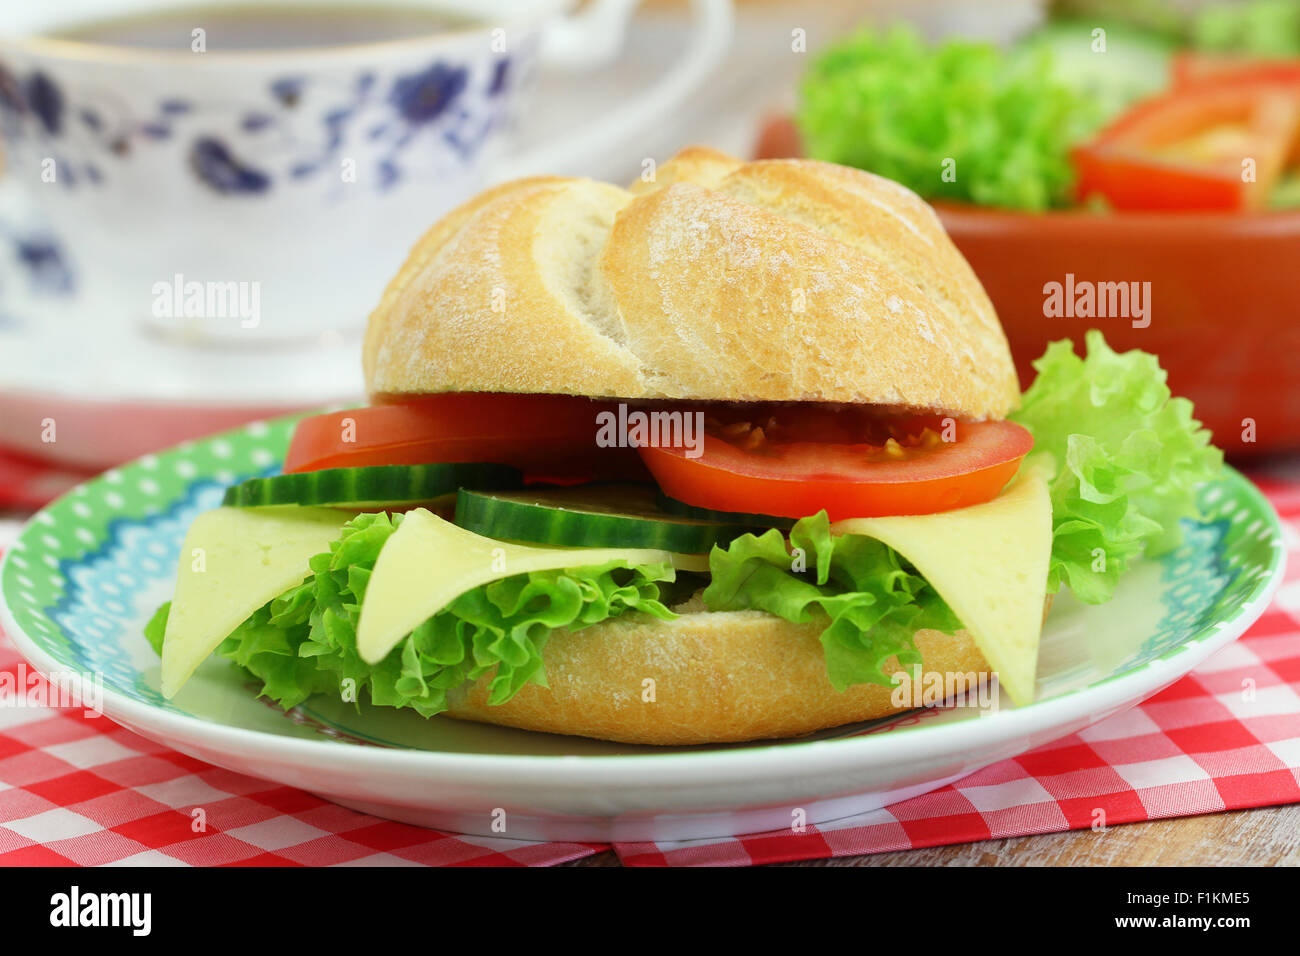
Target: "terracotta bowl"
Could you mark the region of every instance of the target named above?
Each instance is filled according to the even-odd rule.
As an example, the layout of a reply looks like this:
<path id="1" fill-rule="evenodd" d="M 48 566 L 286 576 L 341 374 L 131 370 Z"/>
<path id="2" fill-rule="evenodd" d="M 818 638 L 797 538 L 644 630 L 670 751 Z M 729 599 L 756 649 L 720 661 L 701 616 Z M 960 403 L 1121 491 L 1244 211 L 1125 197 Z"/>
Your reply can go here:
<path id="1" fill-rule="evenodd" d="M 1158 355 L 1174 392 L 1192 399 L 1199 419 L 1214 432 L 1215 443 L 1238 458 L 1274 451 L 1300 450 L 1300 211 L 1244 214 L 1202 213 L 1103 213 L 1084 211 L 1018 213 L 965 205 L 938 204 L 945 227 L 986 288 L 1006 331 L 1024 388 L 1034 379 L 1031 364 L 1052 340 L 1071 338 L 1081 353 L 1084 331 L 1097 326 L 1116 350 L 1139 348 Z M 1149 322 L 1128 317 L 1052 316 L 1046 309 L 1049 283 L 1066 284 L 1068 274 L 1078 283 L 1150 283 Z M 803 155 L 798 132 L 790 116 L 777 113 L 765 118 L 754 150 L 757 159 Z"/>
<path id="2" fill-rule="evenodd" d="M 939 206 L 940 218 L 988 291 L 1003 324 L 1024 386 L 1033 379 L 1031 363 L 1051 340 L 1070 337 L 1080 350 L 1085 329 L 1099 327 L 1116 350 L 1139 348 L 1159 355 L 1175 393 L 1189 397 L 1219 446 L 1239 456 L 1300 447 L 1300 212 L 1243 214 L 1058 212 L 1045 214 L 1014 213 L 967 206 Z M 1077 291 L 1083 282 L 1150 283 L 1146 318 L 1049 316 L 1049 282 L 1064 285 L 1071 274 Z"/>

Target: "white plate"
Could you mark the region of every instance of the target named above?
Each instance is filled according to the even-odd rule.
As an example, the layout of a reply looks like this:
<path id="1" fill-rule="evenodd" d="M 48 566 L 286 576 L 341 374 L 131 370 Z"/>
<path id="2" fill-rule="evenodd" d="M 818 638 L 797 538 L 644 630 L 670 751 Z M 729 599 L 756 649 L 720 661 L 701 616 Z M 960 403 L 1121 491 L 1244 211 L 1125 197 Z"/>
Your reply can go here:
<path id="1" fill-rule="evenodd" d="M 993 713 L 972 708 L 922 709 L 885 722 L 827 732 L 811 739 L 713 747 L 657 749 L 530 733 L 369 706 L 360 713 L 315 697 L 289 716 L 255 698 L 247 677 L 222 658 L 210 659 L 173 702 L 160 697 L 158 660 L 142 637 L 142 627 L 159 603 L 169 598 L 183 534 L 196 513 L 218 504 L 224 483 L 273 468 L 282 454 L 292 424 L 282 421 L 256 425 L 142 460 L 83 485 L 33 518 L 0 567 L 0 620 L 22 653 L 47 676 L 76 677 L 89 695 L 102 688 L 102 712 L 135 731 L 218 766 L 298 787 L 379 816 L 461 832 L 517 838 L 605 841 L 674 840 L 788 828 L 797 807 L 815 824 L 858 813 L 933 789 L 998 761 L 1074 732 L 1132 706 L 1177 679 L 1243 632 L 1263 612 L 1283 573 L 1283 553 L 1277 517 L 1258 491 L 1235 471 L 1203 493 L 1209 521 L 1186 524 L 1187 542 L 1174 554 L 1136 566 L 1109 605 L 1088 608 L 1062 595 L 1046 621 L 1034 704 L 1016 709 L 1003 697 Z"/>

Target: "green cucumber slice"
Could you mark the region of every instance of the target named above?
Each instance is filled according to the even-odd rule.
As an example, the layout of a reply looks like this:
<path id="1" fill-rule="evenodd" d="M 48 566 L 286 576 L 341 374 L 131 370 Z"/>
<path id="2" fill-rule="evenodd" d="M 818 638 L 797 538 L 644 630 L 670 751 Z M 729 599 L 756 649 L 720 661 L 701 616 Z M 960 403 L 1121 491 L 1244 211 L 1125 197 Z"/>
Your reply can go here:
<path id="1" fill-rule="evenodd" d="M 718 511 L 697 507 L 667 496 L 660 492 L 656 498 L 656 504 L 665 512 L 682 517 L 688 517 L 725 524 L 743 526 L 751 530 L 755 528 L 776 528 L 788 531 L 795 523 L 796 519 L 775 516 Z"/>
<path id="2" fill-rule="evenodd" d="M 482 463 L 439 463 L 415 465 L 392 465 L 327 469 L 250 479 L 227 489 L 223 502 L 226 506 L 251 507 L 292 504 L 306 505 L 345 506 L 362 510 L 430 502 L 453 495 L 463 487 L 490 489 L 516 488 L 522 485 L 522 473 L 510 466 Z"/>
<path id="3" fill-rule="evenodd" d="M 1051 58 L 1053 76 L 1058 82 L 1083 94 L 1096 105 L 1098 124 L 1107 123 L 1138 100 L 1168 88 L 1170 61 L 1176 45 L 1175 41 L 1145 29 L 1089 13 L 1080 19 L 1056 20 L 1022 39 L 1014 49 L 1014 55 L 1025 61 L 1046 51 Z M 1102 28 L 1107 32 L 1105 53 L 1095 51 L 1093 30 Z"/>
<path id="4" fill-rule="evenodd" d="M 682 553 L 702 553 L 753 530 L 752 526 L 669 514 L 656 505 L 656 487 L 637 482 L 591 484 L 569 488 L 543 488 L 504 492 L 485 492 L 465 489 L 457 495 L 455 523 L 476 533 L 499 539 L 557 546 L 655 548 Z"/>

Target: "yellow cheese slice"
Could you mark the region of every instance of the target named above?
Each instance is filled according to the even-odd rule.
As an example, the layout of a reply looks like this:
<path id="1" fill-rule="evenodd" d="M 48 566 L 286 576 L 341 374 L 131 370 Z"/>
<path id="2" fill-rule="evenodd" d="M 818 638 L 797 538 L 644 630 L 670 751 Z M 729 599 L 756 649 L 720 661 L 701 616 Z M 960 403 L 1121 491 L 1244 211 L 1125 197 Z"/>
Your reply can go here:
<path id="1" fill-rule="evenodd" d="M 326 550 L 353 514 L 333 509 L 288 506 L 246 509 L 223 507 L 200 514 L 190 527 L 181 552 L 177 584 L 164 637 L 161 667 L 161 689 L 167 699 L 174 696 L 198 667 L 234 629 L 264 604 L 307 579 L 310 558 Z"/>
<path id="2" fill-rule="evenodd" d="M 931 584 L 960 619 L 1015 704 L 1026 704 L 1033 699 L 1052 535 L 1051 507 L 1046 484 L 1038 474 L 1029 474 L 988 503 L 934 515 L 850 519 L 831 525 L 834 534 L 860 534 L 880 540 L 907 558 Z"/>
<path id="3" fill-rule="evenodd" d="M 528 572 L 598 565 L 618 561 L 630 566 L 671 561 L 673 556 L 667 551 L 651 549 L 602 548 L 544 548 L 504 542 L 472 533 L 419 508 L 407 513 L 400 527 L 383 545 L 368 583 L 359 621 L 357 639 L 359 655 L 368 663 L 378 663 L 411 631 L 467 591 L 499 579 Z"/>
<path id="4" fill-rule="evenodd" d="M 669 555 L 676 570 L 694 572 L 709 572 L 710 568 L 709 553 L 680 553 L 674 552 Z"/>
<path id="5" fill-rule="evenodd" d="M 710 571 L 710 553 L 700 553 L 666 552 L 676 570 L 682 571 L 706 573 Z M 518 544 L 535 548 L 544 547 L 549 550 L 562 550 L 572 552 L 582 552 L 591 549 L 578 546 L 570 546 L 550 545 L 546 546 L 530 545 L 526 542 L 509 541 L 505 543 Z M 584 566 L 580 564 L 571 563 L 563 566 L 573 568 Z"/>

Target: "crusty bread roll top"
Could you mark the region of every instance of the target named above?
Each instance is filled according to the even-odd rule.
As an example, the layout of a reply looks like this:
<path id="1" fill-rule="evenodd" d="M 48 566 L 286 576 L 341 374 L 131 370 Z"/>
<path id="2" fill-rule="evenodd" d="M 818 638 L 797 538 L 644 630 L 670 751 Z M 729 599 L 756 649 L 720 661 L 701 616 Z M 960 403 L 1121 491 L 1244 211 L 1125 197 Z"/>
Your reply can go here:
<path id="1" fill-rule="evenodd" d="M 371 393 L 532 392 L 640 399 L 846 402 L 935 410 L 974 420 L 1002 418 L 1018 402 L 1017 380 L 1005 337 L 986 293 L 927 205 L 903 186 L 865 172 L 811 160 L 742 161 L 696 147 L 679 154 L 630 190 L 583 179 L 532 178 L 499 185 L 449 213 L 420 240 L 369 318 L 363 366 Z"/>

